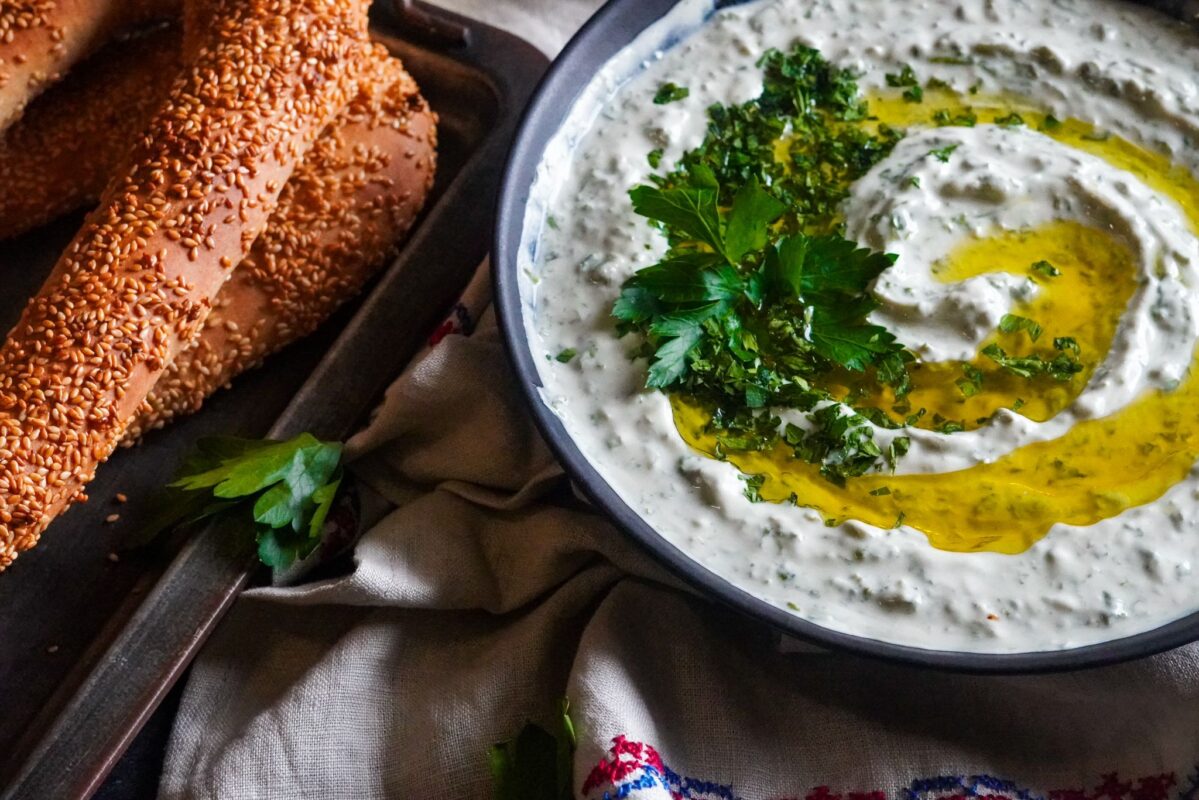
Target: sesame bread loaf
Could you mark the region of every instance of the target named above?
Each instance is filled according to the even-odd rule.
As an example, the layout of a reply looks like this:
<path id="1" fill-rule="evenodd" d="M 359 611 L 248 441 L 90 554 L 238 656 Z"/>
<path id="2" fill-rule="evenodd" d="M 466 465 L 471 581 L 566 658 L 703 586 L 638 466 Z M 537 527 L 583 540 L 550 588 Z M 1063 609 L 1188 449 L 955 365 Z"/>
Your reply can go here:
<path id="1" fill-rule="evenodd" d="M 288 343 L 310 333 L 389 259 L 419 212 L 432 185 L 436 162 L 436 120 L 400 61 L 381 54 L 363 76 L 358 94 L 315 143 L 287 183 L 267 227 L 216 299 L 199 338 L 177 356 L 158 382 L 126 435 L 126 445 L 178 415 L 197 410 L 207 396 Z M 34 102 L 0 141 L 0 237 L 14 235 L 96 200 L 134 135 L 142 129 L 156 104 L 151 95 L 165 96 L 179 61 L 180 29 L 162 26 L 136 39 L 114 42 Z"/>
<path id="2" fill-rule="evenodd" d="M 209 0 L 218 19 L 104 193 L 102 199 L 0 349 L 0 567 L 34 544 L 48 523 L 72 501 L 83 499 L 83 488 L 126 433 L 126 428 L 165 368 L 199 331 L 217 293 L 266 225 L 286 182 L 317 136 L 357 92 L 359 76 L 368 57 L 365 0 Z"/>
<path id="3" fill-rule="evenodd" d="M 315 144 L 285 186 L 277 208 L 266 229 L 220 293 L 197 341 L 178 355 L 159 380 L 129 430 L 127 442 L 175 417 L 198 410 L 207 396 L 288 343 L 310 333 L 340 305 L 359 292 L 371 275 L 394 256 L 397 245 L 417 217 L 433 184 L 436 161 L 436 118 L 399 60 L 382 55 L 356 97 Z"/>
<path id="4" fill-rule="evenodd" d="M 6 0 L 0 3 L 0 131 L 9 126 L 19 115 L 30 99 L 58 80 L 74 65 L 116 35 L 150 20 L 178 14 L 181 0 Z"/>
<path id="5" fill-rule="evenodd" d="M 22 117 L 0 135 L 0 239 L 13 237 L 70 212 L 95 203 L 113 173 L 168 92 L 180 69 L 181 31 L 176 25 L 151 30 L 132 39 L 113 41 L 28 106 Z"/>

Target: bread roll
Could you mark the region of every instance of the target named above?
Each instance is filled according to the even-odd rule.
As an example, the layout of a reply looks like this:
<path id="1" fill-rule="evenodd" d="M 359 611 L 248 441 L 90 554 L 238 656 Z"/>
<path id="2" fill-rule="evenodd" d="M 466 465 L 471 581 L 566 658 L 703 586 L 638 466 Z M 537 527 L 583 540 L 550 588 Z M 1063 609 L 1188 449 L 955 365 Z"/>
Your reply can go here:
<path id="1" fill-rule="evenodd" d="M 95 203 L 118 165 L 164 99 L 181 68 L 181 32 L 177 26 L 156 28 L 134 38 L 112 42 L 32 103 L 18 121 L 0 135 L 0 238 L 10 238 L 46 223 L 63 214 Z"/>
<path id="2" fill-rule="evenodd" d="M 0 3 L 0 130 L 7 128 L 19 115 L 27 103 L 43 89 L 60 79 L 67 70 L 123 30 L 130 29 L 151 19 L 174 16 L 179 13 L 180 0 L 6 0 Z"/>
<path id="3" fill-rule="evenodd" d="M 0 567 L 34 544 L 47 525 L 70 501 L 84 499 L 82 489 L 125 434 L 126 427 L 164 369 L 199 330 L 218 292 L 265 226 L 290 175 L 317 136 L 357 92 L 359 77 L 372 49 L 367 40 L 365 0 L 215 0 L 218 21 L 180 77 L 86 223 L 0 349 Z"/>
<path id="4" fill-rule="evenodd" d="M 436 119 L 398 59 L 380 59 L 375 74 L 312 149 L 286 185 L 270 224 L 220 293 L 197 341 L 179 354 L 158 381 L 127 435 L 127 443 L 181 414 L 197 411 L 207 396 L 288 343 L 310 333 L 341 304 L 358 293 L 370 276 L 395 255 L 396 246 L 418 215 L 433 184 L 436 160 Z"/>

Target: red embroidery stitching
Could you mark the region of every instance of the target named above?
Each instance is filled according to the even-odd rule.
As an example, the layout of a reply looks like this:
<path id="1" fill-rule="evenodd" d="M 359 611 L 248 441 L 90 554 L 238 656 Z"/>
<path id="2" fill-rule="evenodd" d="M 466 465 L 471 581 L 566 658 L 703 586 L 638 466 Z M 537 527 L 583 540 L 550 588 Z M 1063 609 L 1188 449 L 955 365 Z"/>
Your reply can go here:
<path id="1" fill-rule="evenodd" d="M 701 800 L 705 798 L 738 798 L 733 787 L 679 775 L 666 766 L 657 750 L 650 745 L 632 741 L 622 734 L 613 739 L 609 754 L 592 769 L 581 789 L 587 797 L 600 797 L 593 792 L 600 789 L 603 798 L 640 796 L 644 789 L 665 789 L 674 800 Z M 897 790 L 892 797 L 896 800 L 1041 800 L 1041 796 L 1010 781 L 980 774 L 972 775 L 950 775 L 914 780 L 908 787 Z M 1043 800 L 1199 800 L 1199 771 L 1190 780 L 1187 790 L 1172 794 L 1179 781 L 1175 772 L 1144 776 L 1131 781 L 1121 781 L 1117 772 L 1101 775 L 1101 782 L 1091 791 L 1079 788 L 1060 788 L 1047 791 Z M 888 793 L 882 790 L 835 792 L 828 784 L 813 787 L 802 800 L 888 800 Z"/>

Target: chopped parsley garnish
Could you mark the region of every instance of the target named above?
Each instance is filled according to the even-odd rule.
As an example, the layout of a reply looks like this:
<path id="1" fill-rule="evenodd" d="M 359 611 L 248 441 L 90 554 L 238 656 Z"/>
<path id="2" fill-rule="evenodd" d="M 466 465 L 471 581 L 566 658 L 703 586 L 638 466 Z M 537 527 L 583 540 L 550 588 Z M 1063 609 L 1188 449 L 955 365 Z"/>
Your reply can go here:
<path id="1" fill-rule="evenodd" d="M 1048 278 L 1053 278 L 1062 275 L 1061 271 L 1050 262 L 1046 260 L 1041 260 L 1031 264 L 1031 269 L 1038 274 Z"/>
<path id="2" fill-rule="evenodd" d="M 554 357 L 557 362 L 564 363 L 568 363 L 574 359 L 577 354 L 577 350 L 573 348 L 566 348 L 562 350 Z"/>
<path id="3" fill-rule="evenodd" d="M 747 500 L 757 503 L 762 501 L 760 490 L 767 476 L 759 474 L 760 475 L 742 475 L 741 478 L 745 483 L 745 487 L 743 493 Z"/>
<path id="4" fill-rule="evenodd" d="M 613 310 L 621 333 L 635 332 L 646 338 L 649 363 L 647 386 L 690 398 L 708 411 L 720 454 L 768 449 L 783 441 L 832 481 L 860 474 L 887 460 L 865 419 L 856 413 L 842 414 L 828 387 L 836 371 L 870 372 L 902 394 L 908 382 L 906 367 L 911 358 L 888 330 L 865 319 L 878 305 L 867 289 L 895 257 L 863 248 L 841 236 L 837 207 L 853 182 L 890 151 L 899 135 L 887 128 L 874 135 L 853 124 L 868 115 L 851 73 L 831 67 L 814 49 L 798 47 L 788 54 L 772 50 L 763 57 L 764 89 L 758 98 L 742 105 L 709 108 L 709 132 L 700 147 L 683 155 L 676 171 L 630 190 L 634 210 L 659 226 L 671 245 L 666 257 L 627 280 Z M 813 429 L 785 440 L 781 421 L 766 409 L 790 409 L 807 413 Z M 787 137 L 789 165 L 775 160 L 776 141 Z M 809 180 L 816 169 L 822 180 Z"/>
<path id="5" fill-rule="evenodd" d="M 999 117 L 994 120 L 995 124 L 1007 127 L 1013 127 L 1025 125 L 1024 119 L 1017 112 L 1011 112 L 1006 115 Z"/>
<path id="6" fill-rule="evenodd" d="M 820 474 L 837 485 L 843 485 L 847 477 L 858 477 L 875 468 L 884 452 L 873 439 L 873 429 L 863 417 L 855 413 L 844 413 L 838 404 L 829 404 L 807 416 L 814 427 L 806 432 L 793 425 L 787 425 L 783 439 L 791 446 L 796 457 L 809 463 L 820 464 Z"/>
<path id="7" fill-rule="evenodd" d="M 949 434 L 961 432 L 965 430 L 965 425 L 959 420 L 950 420 L 939 414 L 935 414 L 933 418 L 934 431 L 943 434 Z"/>
<path id="8" fill-rule="evenodd" d="M 1025 317 L 1011 314 L 1005 314 L 1001 319 L 999 326 L 1000 331 L 1006 333 L 1014 333 L 1022 331 L 1027 332 L 1031 340 L 1035 342 L 1039 338 L 1043 331 L 1042 326 L 1033 320 Z"/>
<path id="9" fill-rule="evenodd" d="M 1058 381 L 1068 381 L 1084 369 L 1082 365 L 1074 356 L 1066 352 L 1060 352 L 1052 358 L 1048 359 L 1036 354 L 1027 356 L 1010 356 L 997 344 L 992 343 L 983 348 L 982 354 L 1009 372 L 1023 378 L 1030 379 L 1044 374 Z M 1057 348 L 1062 351 L 1068 348 Z"/>
<path id="10" fill-rule="evenodd" d="M 905 88 L 902 97 L 909 102 L 918 103 L 923 102 L 923 91 L 915 74 L 911 67 L 905 64 L 897 74 L 888 73 L 884 76 L 888 86 L 898 88 Z"/>
<path id="11" fill-rule="evenodd" d="M 960 145 L 955 144 L 931 150 L 928 155 L 933 157 L 943 163 L 948 163 L 952 154 L 957 150 Z"/>
<path id="12" fill-rule="evenodd" d="M 719 189 L 719 206 L 731 206 L 734 192 L 754 178 L 787 207 L 780 226 L 785 232 L 832 233 L 840 230 L 838 207 L 848 196 L 850 185 L 891 152 L 901 133 L 882 124 L 872 133 L 858 124 L 868 116 L 867 103 L 861 98 L 853 73 L 832 66 L 814 49 L 798 46 L 788 53 L 771 49 L 757 62 L 764 72 L 761 96 L 740 105 L 714 105 L 708 109 L 709 120 L 706 137 L 699 147 L 685 154 L 672 174 L 654 180 L 662 188 L 689 186 L 711 180 Z M 775 158 L 780 140 L 786 144 L 784 158 Z"/>
<path id="13" fill-rule="evenodd" d="M 646 386 L 675 396 L 703 415 L 703 432 L 716 458 L 780 450 L 817 467 L 823 477 L 838 485 L 866 473 L 894 467 L 912 445 L 909 437 L 895 436 L 882 446 L 874 438 L 875 430 L 921 425 L 946 434 L 966 430 L 966 422 L 911 406 L 909 365 L 915 360 L 890 331 L 869 319 L 878 304 L 870 291 L 877 277 L 894 263 L 896 256 L 864 248 L 844 237 L 843 205 L 853 184 L 890 153 L 903 134 L 872 119 L 852 73 L 829 64 L 816 50 L 799 45 L 789 52 L 770 50 L 759 61 L 764 83 L 760 96 L 739 105 L 711 105 L 704 142 L 682 155 L 666 175 L 653 175 L 629 192 L 633 210 L 660 230 L 669 245 L 663 258 L 627 279 L 612 309 L 619 334 L 636 334 L 640 342 L 630 356 L 647 360 Z M 1057 337 L 1054 354 L 1010 355 L 994 342 L 981 352 L 1001 370 L 1030 379 L 1045 375 L 1065 382 L 1082 370 L 1074 340 Z M 903 65 L 885 80 L 911 102 L 922 102 L 925 92 L 911 67 Z M 1010 313 L 999 322 L 1001 333 L 1026 333 L 1034 343 L 1044 333 L 1040 323 Z M 965 399 L 983 391 L 984 370 L 967 362 L 955 384 Z M 968 109 L 940 109 L 932 115 L 938 125 L 974 126 L 979 117 Z M 744 474 L 744 496 L 758 503 L 769 475 Z M 687 96 L 687 89 L 665 83 L 654 102 L 669 102 Z M 947 164 L 959 143 L 930 150 L 927 156 Z M 1032 271 L 1050 277 L 1060 273 L 1047 262 L 1037 262 Z M 998 125 L 1024 124 L 1018 113 L 996 118 Z M 652 169 L 661 166 L 662 150 L 647 154 Z M 888 389 L 890 412 L 875 407 Z M 945 81 L 929 80 L 928 88 L 949 88 Z M 918 176 L 905 181 L 919 189 Z"/>
<path id="14" fill-rule="evenodd" d="M 964 396 L 968 398 L 978 394 L 982 387 L 984 377 L 982 371 L 970 364 L 962 364 L 963 377 L 954 382 Z"/>
<path id="15" fill-rule="evenodd" d="M 1052 115 L 1046 115 L 1040 125 L 1039 129 L 1047 132 L 1057 130 L 1062 126 L 1062 122 Z"/>
<path id="16" fill-rule="evenodd" d="M 935 124 L 942 126 L 973 127 L 977 124 L 978 118 L 974 111 L 968 108 L 953 114 L 947 109 L 941 109 L 934 112 L 932 119 Z"/>
<path id="17" fill-rule="evenodd" d="M 663 105 L 682 100 L 689 97 L 690 92 L 688 88 L 680 86 L 671 82 L 661 84 L 652 101 L 658 105 Z"/>
<path id="18" fill-rule="evenodd" d="M 1056 350 L 1070 353 L 1077 357 L 1080 354 L 1081 350 L 1076 340 L 1072 337 L 1055 337 L 1053 341 L 1053 345 Z"/>
<path id="19" fill-rule="evenodd" d="M 887 85 L 891 87 L 908 87 L 920 85 L 918 79 L 909 64 L 902 65 L 899 73 L 889 73 L 885 74 L 885 80 Z"/>

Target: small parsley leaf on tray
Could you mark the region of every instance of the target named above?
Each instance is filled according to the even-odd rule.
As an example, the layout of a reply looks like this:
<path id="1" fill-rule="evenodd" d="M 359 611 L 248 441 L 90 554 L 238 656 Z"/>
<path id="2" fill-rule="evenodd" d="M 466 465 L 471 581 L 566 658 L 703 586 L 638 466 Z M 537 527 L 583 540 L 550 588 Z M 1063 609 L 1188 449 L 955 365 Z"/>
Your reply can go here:
<path id="1" fill-rule="evenodd" d="M 215 437 L 200 440 L 160 499 L 163 513 L 155 516 L 147 527 L 145 539 L 171 528 L 219 515 L 228 517 L 231 524 L 247 529 L 257 540 L 260 560 L 268 566 L 281 569 L 310 554 L 320 542 L 321 533 L 340 486 L 342 446 L 338 443 L 323 442 L 306 433 L 287 441 L 253 440 L 230 437 Z"/>

